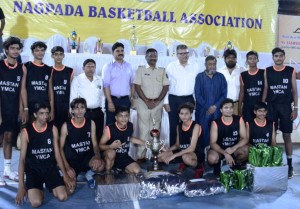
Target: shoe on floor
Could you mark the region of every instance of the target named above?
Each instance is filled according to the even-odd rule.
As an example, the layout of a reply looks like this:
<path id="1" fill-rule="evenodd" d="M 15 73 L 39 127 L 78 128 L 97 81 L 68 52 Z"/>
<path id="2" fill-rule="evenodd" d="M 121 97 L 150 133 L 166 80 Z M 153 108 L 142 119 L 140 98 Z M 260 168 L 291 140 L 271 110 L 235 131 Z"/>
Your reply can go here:
<path id="1" fill-rule="evenodd" d="M 0 187 L 2 187 L 6 186 L 6 183 L 4 179 L 0 176 Z"/>
<path id="2" fill-rule="evenodd" d="M 94 179 L 91 179 L 87 181 L 88 185 L 88 186 L 90 189 L 94 189 L 96 185 L 96 183 Z"/>
<path id="3" fill-rule="evenodd" d="M 294 173 L 293 168 L 292 166 L 289 166 L 288 171 L 288 178 L 291 179 L 292 178 Z"/>
<path id="4" fill-rule="evenodd" d="M 87 181 L 88 185 L 89 188 L 94 189 L 96 184 L 94 177 L 95 173 L 91 170 L 90 170 L 86 172 L 85 177 Z"/>
<path id="5" fill-rule="evenodd" d="M 10 180 L 18 182 L 19 179 L 18 174 L 17 172 L 13 171 L 4 171 L 3 176 L 3 178 L 10 179 Z"/>

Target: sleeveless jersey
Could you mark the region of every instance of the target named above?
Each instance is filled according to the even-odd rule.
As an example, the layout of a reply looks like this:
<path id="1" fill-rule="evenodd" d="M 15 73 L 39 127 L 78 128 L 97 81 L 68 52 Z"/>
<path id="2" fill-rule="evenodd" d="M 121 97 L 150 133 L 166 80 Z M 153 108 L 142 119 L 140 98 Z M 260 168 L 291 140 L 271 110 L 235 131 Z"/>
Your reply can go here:
<path id="1" fill-rule="evenodd" d="M 28 101 L 29 110 L 33 109 L 34 104 L 37 103 L 42 103 L 49 104 L 48 90 L 49 88 L 49 81 L 51 74 L 52 70 L 49 66 L 45 64 L 38 66 L 29 61 L 25 65 L 27 69 L 27 74 L 26 85 L 27 89 Z"/>
<path id="2" fill-rule="evenodd" d="M 266 121 L 266 123 L 264 126 L 260 126 L 253 120 L 254 121 L 247 122 L 249 127 L 249 143 L 254 146 L 255 146 L 261 143 L 266 145 L 271 146 L 272 142 L 273 123 L 272 121 Z"/>
<path id="3" fill-rule="evenodd" d="M 239 135 L 240 121 L 240 117 L 235 115 L 233 115 L 233 121 L 228 125 L 224 124 L 222 117 L 218 118 L 215 122 L 218 128 L 218 133 L 217 144 L 223 149 L 227 149 L 225 148 L 231 147 L 237 144 L 239 140 Z"/>
<path id="4" fill-rule="evenodd" d="M 110 134 L 110 138 L 108 142 L 105 144 L 109 145 L 111 144 L 116 140 L 120 140 L 121 142 L 122 143 L 120 144 L 125 143 L 121 148 L 116 149 L 116 154 L 119 155 L 125 154 L 127 155 L 129 151 L 130 141 L 130 137 L 132 136 L 133 132 L 133 124 L 130 122 L 127 123 L 127 128 L 123 130 L 121 130 L 117 127 L 116 123 L 108 125 L 107 127 Z"/>
<path id="5" fill-rule="evenodd" d="M 179 136 L 179 145 L 181 150 L 183 150 L 189 147 L 190 146 L 193 133 L 193 130 L 196 123 L 194 120 L 188 130 L 186 130 L 186 131 L 182 129 L 182 123 L 179 124 L 178 132 Z M 200 153 L 201 151 L 201 140 L 203 140 L 202 137 L 202 132 L 201 134 L 198 138 L 198 139 L 194 153 Z"/>
<path id="6" fill-rule="evenodd" d="M 241 73 L 241 77 L 244 85 L 244 104 L 249 105 L 253 105 L 262 100 L 262 96 L 264 85 L 264 70 L 258 69 L 256 73 L 252 75 L 247 71 Z"/>
<path id="7" fill-rule="evenodd" d="M 85 159 L 93 157 L 94 154 L 92 141 L 91 134 L 91 120 L 87 119 L 85 119 L 84 125 L 81 127 L 77 127 L 72 123 L 72 119 L 66 122 L 67 126 L 68 135 L 65 141 L 64 150 L 65 155 L 68 161 L 72 161 L 76 160 Z"/>
<path id="8" fill-rule="evenodd" d="M 25 129 L 28 135 L 28 144 L 26 156 L 25 164 L 27 168 L 38 169 L 44 169 L 52 166 L 57 163 L 56 162 L 53 144 L 53 134 L 52 130 L 54 126 L 48 123 L 45 131 L 41 132 L 36 132 L 38 131 L 34 128 L 33 123 L 29 125 L 23 129 Z"/>
<path id="9" fill-rule="evenodd" d="M 0 87 L 1 107 L 1 111 L 2 115 L 17 115 L 19 111 L 19 99 L 21 87 L 21 82 L 23 75 L 23 73 L 22 64 L 16 63 L 16 65 L 12 67 L 10 67 L 6 61 L 7 60 L 1 60 L 0 63 Z"/>
<path id="10" fill-rule="evenodd" d="M 65 66 L 64 67 L 64 68 L 60 70 L 53 68 L 53 72 L 52 76 L 54 97 L 54 103 L 55 109 L 63 108 L 68 109 L 70 101 L 69 102 L 70 96 L 70 87 L 71 77 L 73 73 L 73 69 L 69 67 Z M 63 107 L 60 106 L 64 105 L 63 106 Z"/>
<path id="11" fill-rule="evenodd" d="M 285 66 L 282 70 L 278 71 L 275 70 L 273 66 L 266 68 L 266 72 L 268 85 L 268 89 L 267 102 L 270 102 L 280 104 L 288 104 L 292 102 L 293 101 L 292 92 L 292 77 L 294 70 L 293 68 L 289 66 Z"/>

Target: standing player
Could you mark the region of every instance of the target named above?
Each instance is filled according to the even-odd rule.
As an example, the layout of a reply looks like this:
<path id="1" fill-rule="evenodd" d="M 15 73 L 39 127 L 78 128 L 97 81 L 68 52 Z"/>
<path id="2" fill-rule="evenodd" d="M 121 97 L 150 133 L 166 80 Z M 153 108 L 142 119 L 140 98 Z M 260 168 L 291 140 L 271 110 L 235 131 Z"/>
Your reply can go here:
<path id="1" fill-rule="evenodd" d="M 297 118 L 298 110 L 298 96 L 297 89 L 296 76 L 295 69 L 289 66 L 284 66 L 285 55 L 285 51 L 279 48 L 274 48 L 272 51 L 272 57 L 274 62 L 274 66 L 267 67 L 264 75 L 265 81 L 265 86 L 262 101 L 265 102 L 266 100 L 268 107 L 268 115 L 269 119 L 275 122 L 275 127 L 276 131 L 278 128 L 283 132 L 283 138 L 285 145 L 285 149 L 287 157 L 288 171 L 288 177 L 292 179 L 293 173 L 292 158 L 293 150 L 291 136 L 293 129 L 293 120 Z"/>
<path id="2" fill-rule="evenodd" d="M 208 163 L 214 166 L 214 174 L 219 175 L 221 170 L 220 166 L 221 160 L 225 158 L 227 164 L 231 167 L 236 167 L 240 165 L 246 161 L 248 157 L 248 140 L 246 136 L 245 124 L 242 118 L 236 115 L 233 115 L 234 100 L 226 98 L 220 105 L 222 116 L 216 120 L 212 122 L 210 136 L 210 144 L 211 148 L 208 153 Z"/>
<path id="3" fill-rule="evenodd" d="M 19 164 L 19 183 L 18 192 L 16 198 L 16 204 L 23 204 L 24 197 L 27 196 L 33 208 L 34 207 L 39 207 L 42 203 L 44 198 L 43 183 L 45 183 L 47 188 L 61 201 L 65 201 L 68 197 L 68 193 L 72 193 L 74 190 L 74 183 L 68 176 L 59 152 L 58 137 L 58 133 L 56 127 L 48 123 L 50 108 L 48 104 L 35 104 L 33 112 L 35 119 L 32 123 L 22 130 L 21 137 L 21 148 Z M 60 174 L 57 164 L 63 173 L 63 178 Z M 24 173 L 26 173 L 26 182 L 24 186 Z M 66 186 L 68 190 L 67 192 Z"/>
<path id="4" fill-rule="evenodd" d="M 244 121 L 252 121 L 254 118 L 253 107 L 254 109 L 254 104 L 262 100 L 262 97 L 264 85 L 264 70 L 258 69 L 257 66 L 258 61 L 258 56 L 257 52 L 253 51 L 249 51 L 246 56 L 249 67 L 248 71 L 242 72 L 240 78 L 240 82 L 239 105 L 239 112 L 240 116 L 243 116 Z"/>
<path id="5" fill-rule="evenodd" d="M 28 116 L 24 110 L 24 108 L 26 112 L 27 106 L 27 96 L 25 84 L 26 80 L 26 76 L 23 72 L 22 65 L 18 63 L 16 59 L 19 55 L 20 51 L 23 46 L 19 38 L 15 37 L 10 37 L 3 43 L 7 59 L 0 61 L 0 88 L 1 110 L 2 124 L 0 121 L 0 132 L 3 137 L 4 170 L 3 176 L 12 180 L 18 181 L 18 177 L 17 173 L 11 170 L 12 144 L 13 136 L 18 130 L 18 115 L 22 122 L 26 124 Z M 0 175 L 0 186 L 5 186 L 5 182 Z"/>
<path id="6" fill-rule="evenodd" d="M 94 171 L 99 172 L 104 169 L 104 165 L 100 157 L 100 153 L 98 145 L 96 138 L 96 129 L 94 121 L 90 119 L 86 119 L 84 116 L 86 112 L 86 100 L 83 98 L 75 98 L 70 104 L 73 117 L 72 119 L 64 123 L 61 130 L 60 143 L 61 154 L 68 174 L 70 177 L 76 181 L 76 178 L 80 172 L 87 172 L 86 175 L 89 187 L 94 188 L 94 180 L 88 171 L 88 170 L 92 169 Z"/>
<path id="7" fill-rule="evenodd" d="M 125 170 L 126 173 L 138 173 L 141 171 L 139 165 L 128 155 L 130 143 L 131 142 L 135 144 L 145 146 L 145 141 L 132 137 L 133 131 L 133 124 L 129 120 L 129 113 L 130 111 L 128 107 L 120 106 L 115 111 L 116 115 L 115 118 L 116 122 L 105 127 L 105 129 L 99 145 L 100 146 L 100 150 L 104 151 L 105 163 L 105 168 L 107 173 L 109 173 L 113 166 L 118 169 Z"/>
<path id="8" fill-rule="evenodd" d="M 254 111 L 255 117 L 252 121 L 246 122 L 246 129 L 247 137 L 249 140 L 249 144 L 253 146 L 257 146 L 259 144 L 265 144 L 269 146 L 276 146 L 274 122 L 266 120 L 267 109 L 267 105 L 263 102 L 259 102 L 254 105 Z"/>
<path id="9" fill-rule="evenodd" d="M 53 73 L 52 75 L 53 85 L 54 101 L 55 117 L 54 123 L 57 128 L 59 133 L 63 123 L 67 121 L 68 119 L 69 114 L 70 94 L 70 85 L 73 78 L 74 73 L 72 68 L 65 66 L 62 62 L 64 57 L 65 57 L 63 48 L 59 46 L 54 46 L 51 50 L 52 55 L 51 56 L 54 60 Z"/>
<path id="10" fill-rule="evenodd" d="M 54 119 L 54 101 L 52 81 L 52 68 L 47 65 L 43 63 L 43 58 L 45 54 L 47 47 L 45 43 L 40 41 L 36 41 L 38 42 L 33 43 L 31 47 L 32 52 L 34 59 L 32 62 L 30 61 L 24 64 L 27 70 L 26 86 L 28 97 L 28 103 L 29 113 L 31 117 L 33 114 L 33 108 L 36 103 L 46 103 L 50 105 L 51 109 L 49 119 L 52 120 Z"/>

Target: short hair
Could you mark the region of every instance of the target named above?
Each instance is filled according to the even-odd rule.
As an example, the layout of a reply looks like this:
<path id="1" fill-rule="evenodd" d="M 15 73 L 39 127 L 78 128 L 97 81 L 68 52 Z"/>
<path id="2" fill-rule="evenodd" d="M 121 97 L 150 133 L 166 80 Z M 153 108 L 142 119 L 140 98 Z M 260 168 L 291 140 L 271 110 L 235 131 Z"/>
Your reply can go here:
<path id="1" fill-rule="evenodd" d="M 223 55 L 225 59 L 229 56 L 232 55 L 236 58 L 237 58 L 237 54 L 235 50 L 233 49 L 227 49 L 225 50 Z"/>
<path id="2" fill-rule="evenodd" d="M 112 47 L 112 49 L 113 53 L 115 49 L 119 47 L 122 47 L 124 50 L 124 44 L 121 43 L 121 42 L 118 42 L 114 43 Z"/>
<path id="3" fill-rule="evenodd" d="M 74 98 L 70 104 L 71 109 L 74 109 L 75 108 L 77 104 L 83 104 L 85 107 L 86 109 L 87 105 L 86 100 L 83 98 Z"/>
<path id="4" fill-rule="evenodd" d="M 18 44 L 21 50 L 23 48 L 23 44 L 22 44 L 20 39 L 19 38 L 14 36 L 11 36 L 7 38 L 3 43 L 3 48 L 7 50 L 8 50 L 9 46 L 16 44 Z"/>
<path id="5" fill-rule="evenodd" d="M 55 46 L 51 49 L 51 53 L 54 54 L 56 52 L 60 52 L 64 53 L 64 51 L 63 47 L 59 46 Z"/>
<path id="6" fill-rule="evenodd" d="M 94 59 L 87 59 L 83 62 L 83 66 L 84 68 L 86 64 L 90 62 L 94 63 L 96 66 L 96 63 Z"/>
<path id="7" fill-rule="evenodd" d="M 118 106 L 115 111 L 115 116 L 116 116 L 120 113 L 124 112 L 128 112 L 128 115 L 130 113 L 130 109 L 128 107 L 124 106 Z"/>
<path id="8" fill-rule="evenodd" d="M 180 50 L 181 49 L 188 49 L 187 45 L 181 44 L 179 44 L 176 48 L 176 52 Z"/>
<path id="9" fill-rule="evenodd" d="M 258 58 L 258 53 L 256 51 L 252 50 L 250 51 L 246 54 L 246 58 L 247 60 L 249 56 L 254 55 Z"/>
<path id="10" fill-rule="evenodd" d="M 216 57 L 212 55 L 208 55 L 205 59 L 205 63 L 206 63 L 211 60 L 216 60 L 217 61 Z"/>
<path id="11" fill-rule="evenodd" d="M 34 104 L 33 113 L 37 113 L 40 109 L 46 109 L 46 107 L 49 111 L 50 113 L 51 109 L 50 104 L 46 103 L 36 103 Z"/>
<path id="12" fill-rule="evenodd" d="M 234 101 L 232 99 L 228 98 L 224 99 L 221 103 L 220 108 L 223 108 L 224 105 L 230 103 L 233 105 L 234 105 Z"/>
<path id="13" fill-rule="evenodd" d="M 189 113 L 193 113 L 195 105 L 190 102 L 185 102 L 187 103 L 183 103 L 183 104 L 179 106 L 178 111 L 179 114 L 182 109 L 187 109 L 191 112 Z"/>
<path id="14" fill-rule="evenodd" d="M 285 55 L 285 51 L 282 49 L 278 47 L 274 48 L 272 51 L 272 55 L 274 55 L 279 52 L 283 53 L 283 55 Z"/>
<path id="15" fill-rule="evenodd" d="M 259 109 L 263 109 L 267 110 L 268 108 L 267 109 L 267 104 L 263 102 L 257 102 L 254 106 L 254 111 L 257 111 Z"/>
<path id="16" fill-rule="evenodd" d="M 33 53 L 34 49 L 36 49 L 37 47 L 41 48 L 44 48 L 46 51 L 47 47 L 47 45 L 43 42 L 41 41 L 38 41 L 34 42 L 31 46 L 31 50 Z"/>
<path id="17" fill-rule="evenodd" d="M 146 50 L 146 55 L 147 55 L 151 52 L 153 52 L 157 53 L 157 50 L 153 48 L 150 48 Z"/>

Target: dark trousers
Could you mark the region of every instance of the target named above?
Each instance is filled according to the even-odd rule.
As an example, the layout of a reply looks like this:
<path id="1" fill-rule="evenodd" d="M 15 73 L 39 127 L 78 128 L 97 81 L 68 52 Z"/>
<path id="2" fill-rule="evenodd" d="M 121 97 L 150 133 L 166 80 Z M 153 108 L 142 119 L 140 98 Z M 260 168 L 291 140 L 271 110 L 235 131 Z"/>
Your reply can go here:
<path id="1" fill-rule="evenodd" d="M 86 110 L 85 117 L 94 121 L 96 128 L 96 132 L 97 142 L 99 143 L 100 140 L 102 136 L 104 127 L 104 114 L 100 108 L 91 109 L 87 108 Z"/>
<path id="2" fill-rule="evenodd" d="M 169 119 L 170 133 L 170 137 L 169 141 L 170 143 L 170 147 L 176 143 L 176 138 L 177 134 L 176 129 L 179 122 L 179 118 L 178 109 L 180 106 L 181 105 L 187 102 L 189 102 L 195 105 L 195 101 L 192 95 L 186 96 L 181 96 L 169 95 L 169 103 L 171 111 L 169 113 L 168 111 Z"/>
<path id="3" fill-rule="evenodd" d="M 116 109 L 119 106 L 124 106 L 130 108 L 131 106 L 131 102 L 129 98 L 129 96 L 126 96 L 118 98 L 113 96 L 111 96 L 113 103 Z M 106 117 L 106 125 L 108 125 L 114 123 L 115 123 L 115 112 L 112 112 L 108 111 L 108 103 L 106 99 L 105 101 Z"/>

